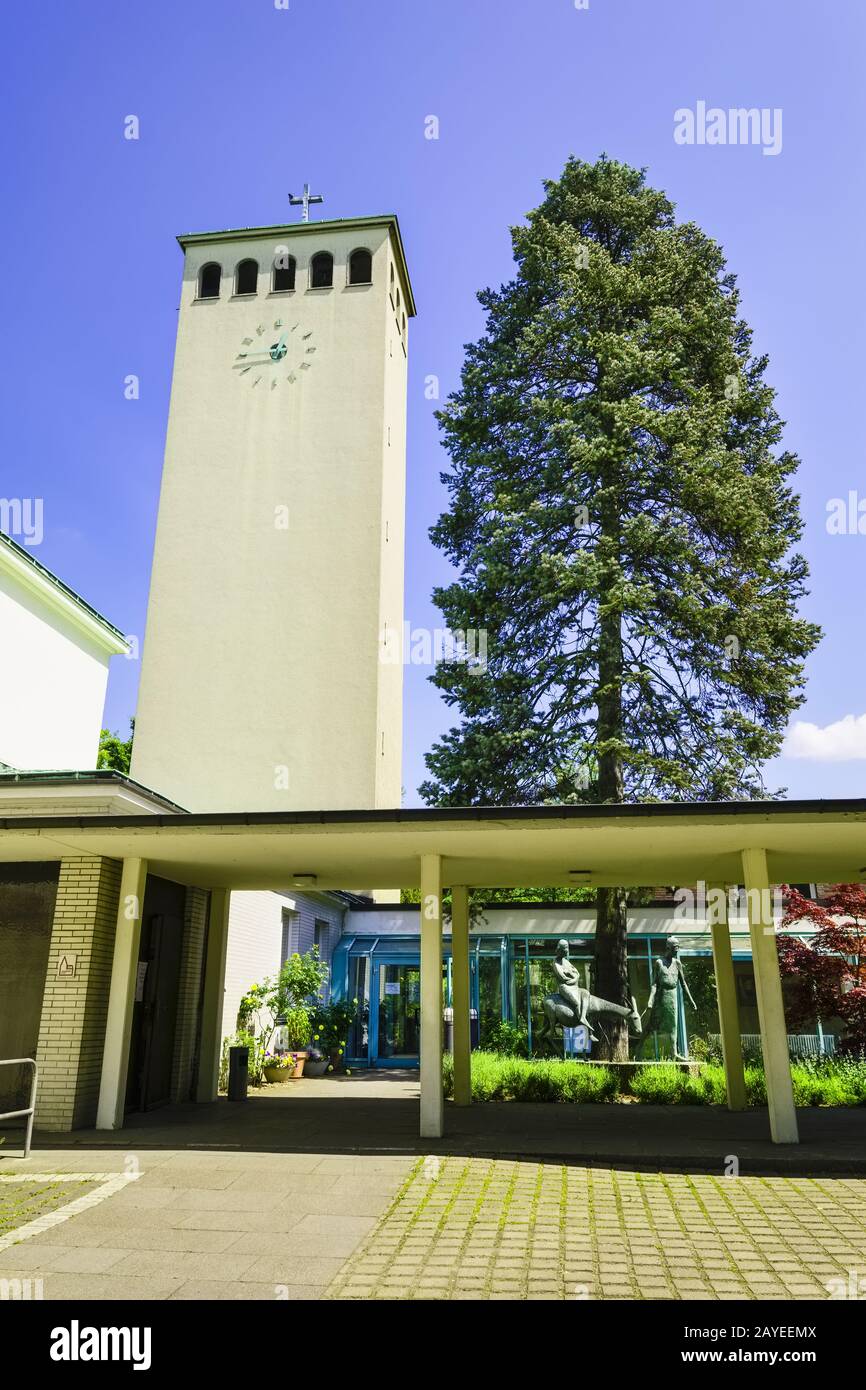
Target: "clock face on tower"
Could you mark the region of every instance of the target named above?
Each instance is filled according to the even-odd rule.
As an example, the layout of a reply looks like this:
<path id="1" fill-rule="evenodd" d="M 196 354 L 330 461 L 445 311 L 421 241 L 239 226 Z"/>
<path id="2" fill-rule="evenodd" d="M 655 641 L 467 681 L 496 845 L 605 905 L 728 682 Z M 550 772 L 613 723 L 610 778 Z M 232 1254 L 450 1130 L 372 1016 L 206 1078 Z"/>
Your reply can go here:
<path id="1" fill-rule="evenodd" d="M 303 332 L 300 322 L 288 327 L 282 319 L 276 319 L 272 327 L 260 322 L 249 336 L 244 337 L 233 363 L 233 371 L 252 387 L 274 390 L 281 384 L 293 385 L 303 379 L 303 375 L 311 368 L 317 349 L 313 342 L 313 331 Z"/>

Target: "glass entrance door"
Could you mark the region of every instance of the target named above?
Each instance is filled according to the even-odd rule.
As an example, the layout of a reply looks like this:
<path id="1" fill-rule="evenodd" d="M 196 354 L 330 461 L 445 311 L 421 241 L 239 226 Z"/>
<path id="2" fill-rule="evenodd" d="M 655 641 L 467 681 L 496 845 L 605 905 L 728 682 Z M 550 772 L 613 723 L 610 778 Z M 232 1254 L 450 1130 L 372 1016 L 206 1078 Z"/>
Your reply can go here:
<path id="1" fill-rule="evenodd" d="M 383 962 L 377 966 L 378 980 L 378 1025 L 374 1054 L 377 1061 L 397 1065 L 415 1066 L 419 1061 L 420 1037 L 420 966 L 416 964 L 387 964 Z"/>

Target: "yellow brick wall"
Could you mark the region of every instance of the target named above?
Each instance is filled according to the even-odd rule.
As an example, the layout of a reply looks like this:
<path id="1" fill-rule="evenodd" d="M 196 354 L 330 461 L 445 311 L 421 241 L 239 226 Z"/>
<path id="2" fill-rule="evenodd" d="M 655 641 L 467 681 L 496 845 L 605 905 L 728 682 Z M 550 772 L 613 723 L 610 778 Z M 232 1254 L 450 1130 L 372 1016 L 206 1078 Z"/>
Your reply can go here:
<path id="1" fill-rule="evenodd" d="M 100 1081 L 121 872 L 121 862 L 95 856 L 65 859 L 61 863 L 37 1052 L 39 1079 L 36 1114 L 36 1126 L 44 1130 L 62 1131 L 94 1125 Z M 58 977 L 58 965 L 64 953 L 76 953 L 77 963 L 75 978 Z"/>
<path id="2" fill-rule="evenodd" d="M 172 1065 L 172 1101 L 177 1102 L 189 1101 L 194 1093 L 195 1069 L 205 941 L 206 937 L 209 897 L 207 891 L 189 887 L 186 892 L 174 1050 Z"/>

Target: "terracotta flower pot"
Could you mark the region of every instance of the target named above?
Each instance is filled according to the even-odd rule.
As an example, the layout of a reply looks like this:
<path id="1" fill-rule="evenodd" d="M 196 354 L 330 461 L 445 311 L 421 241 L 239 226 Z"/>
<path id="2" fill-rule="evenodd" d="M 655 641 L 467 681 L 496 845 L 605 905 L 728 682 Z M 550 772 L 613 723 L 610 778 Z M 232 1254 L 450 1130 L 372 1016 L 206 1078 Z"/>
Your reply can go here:
<path id="1" fill-rule="evenodd" d="M 298 1051 L 294 1053 L 296 1059 L 296 1063 L 294 1069 L 288 1068 L 286 1074 L 288 1078 L 295 1079 L 299 1079 L 304 1075 L 304 1070 L 308 1055 L 307 1051 Z"/>

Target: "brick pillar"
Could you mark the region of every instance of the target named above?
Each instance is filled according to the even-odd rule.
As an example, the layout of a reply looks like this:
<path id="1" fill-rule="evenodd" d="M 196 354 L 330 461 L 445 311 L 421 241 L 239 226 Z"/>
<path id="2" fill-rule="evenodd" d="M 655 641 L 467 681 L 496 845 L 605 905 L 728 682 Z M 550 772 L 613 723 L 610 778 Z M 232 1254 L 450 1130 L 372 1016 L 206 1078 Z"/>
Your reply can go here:
<path id="1" fill-rule="evenodd" d="M 195 1066 L 208 913 L 208 893 L 202 889 L 188 888 L 186 892 L 174 1050 L 172 1065 L 172 1101 L 183 1102 L 193 1098 L 195 1086 Z"/>
<path id="2" fill-rule="evenodd" d="M 62 859 L 54 914 L 36 1060 L 40 1072 L 35 1125 L 42 1130 L 63 1131 L 94 1125 L 99 1091 L 121 872 L 120 862 L 99 856 Z"/>

